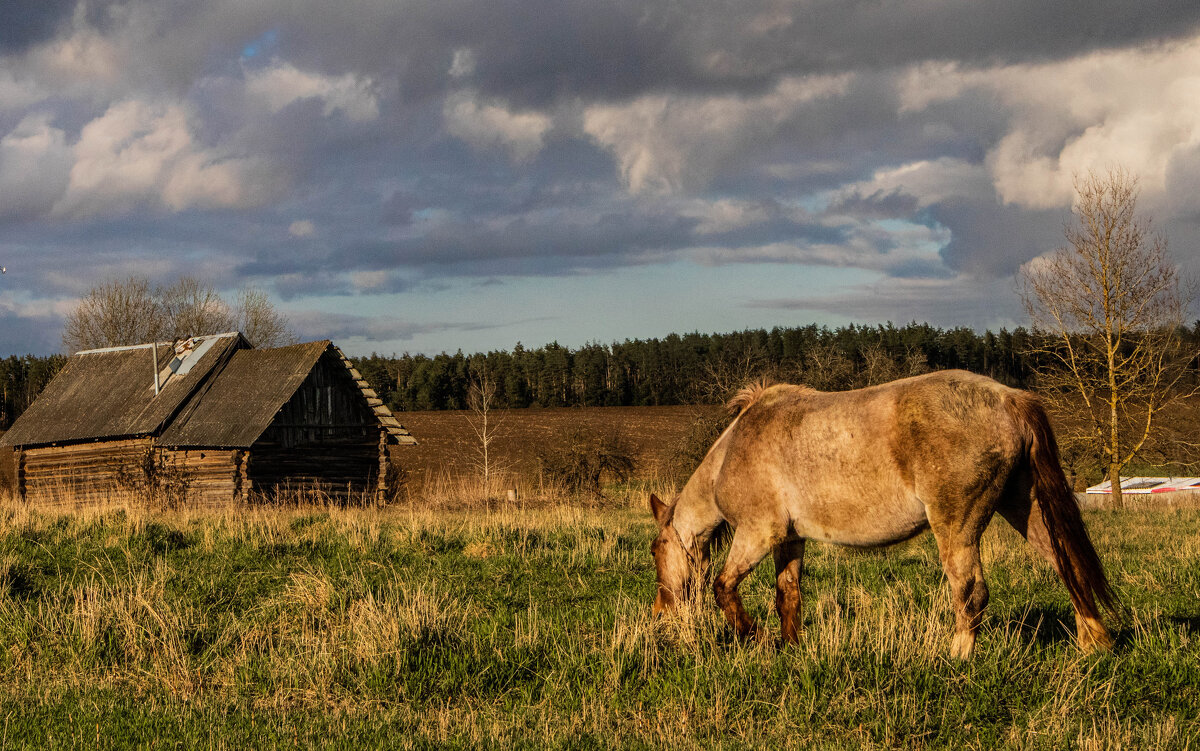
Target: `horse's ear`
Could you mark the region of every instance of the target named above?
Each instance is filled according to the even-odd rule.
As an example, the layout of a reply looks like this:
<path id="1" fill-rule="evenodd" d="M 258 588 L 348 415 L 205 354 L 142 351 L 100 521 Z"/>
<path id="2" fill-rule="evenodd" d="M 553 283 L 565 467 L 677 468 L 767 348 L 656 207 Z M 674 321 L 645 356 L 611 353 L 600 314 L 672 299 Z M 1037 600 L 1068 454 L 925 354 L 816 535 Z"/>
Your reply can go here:
<path id="1" fill-rule="evenodd" d="M 670 522 L 673 510 L 673 506 L 663 502 L 656 495 L 652 493 L 649 500 L 651 510 L 654 517 L 660 528 L 666 527 Z"/>

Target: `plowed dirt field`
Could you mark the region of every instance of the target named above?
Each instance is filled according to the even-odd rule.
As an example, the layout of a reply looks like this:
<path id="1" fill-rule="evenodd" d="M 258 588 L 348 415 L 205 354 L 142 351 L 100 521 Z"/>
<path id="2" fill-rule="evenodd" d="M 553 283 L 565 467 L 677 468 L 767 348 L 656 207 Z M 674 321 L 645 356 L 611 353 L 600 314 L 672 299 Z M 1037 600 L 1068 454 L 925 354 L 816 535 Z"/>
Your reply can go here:
<path id="1" fill-rule="evenodd" d="M 625 440 L 638 462 L 637 476 L 648 476 L 669 469 L 671 457 L 691 423 L 701 415 L 711 414 L 715 407 L 671 406 L 667 407 L 609 407 L 546 409 L 494 410 L 489 417 L 498 426 L 491 449 L 494 464 L 525 477 L 536 472 L 539 452 L 563 443 L 572 430 L 581 429 L 588 433 L 604 436 L 616 433 Z M 478 459 L 479 440 L 473 432 L 469 421 L 475 414 L 466 411 L 397 412 L 396 418 L 409 429 L 420 444 L 395 448 L 395 456 L 407 470 L 412 487 L 418 487 L 439 476 L 453 478 L 472 473 Z"/>

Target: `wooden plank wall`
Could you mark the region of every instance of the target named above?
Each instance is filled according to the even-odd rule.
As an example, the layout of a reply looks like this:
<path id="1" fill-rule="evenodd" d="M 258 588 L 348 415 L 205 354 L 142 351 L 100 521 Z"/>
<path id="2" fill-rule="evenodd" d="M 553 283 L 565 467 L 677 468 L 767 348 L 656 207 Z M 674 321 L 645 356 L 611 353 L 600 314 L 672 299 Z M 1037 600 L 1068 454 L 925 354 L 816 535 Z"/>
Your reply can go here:
<path id="1" fill-rule="evenodd" d="M 373 444 L 346 443 L 338 445 L 325 444 L 290 448 L 256 444 L 248 462 L 248 475 L 253 491 L 259 493 L 320 490 L 339 497 L 356 496 L 374 490 L 379 464 L 377 447 Z"/>
<path id="2" fill-rule="evenodd" d="M 138 475 L 150 445 L 150 439 L 129 439 L 113 441 L 24 449 L 19 460 L 24 465 L 19 471 L 18 484 L 23 486 L 25 498 L 30 501 L 47 502 L 76 499 L 83 500 L 128 491 L 127 483 L 122 481 Z"/>
<path id="3" fill-rule="evenodd" d="M 328 356 L 323 358 L 252 448 L 246 465 L 245 484 L 255 493 L 320 490 L 336 497 L 358 496 L 375 491 L 380 468 L 380 429 L 378 420 L 340 361 Z"/>
<path id="4" fill-rule="evenodd" d="M 239 475 L 241 452 L 229 449 L 202 449 L 176 450 L 160 449 L 161 464 L 170 471 L 180 472 L 187 489 L 187 499 L 203 502 L 231 502 L 238 496 L 241 484 Z"/>
<path id="5" fill-rule="evenodd" d="M 328 444 L 344 445 L 349 441 L 375 444 L 380 423 L 340 361 L 327 353 L 319 362 L 290 400 L 283 406 L 259 441 L 284 447 Z"/>

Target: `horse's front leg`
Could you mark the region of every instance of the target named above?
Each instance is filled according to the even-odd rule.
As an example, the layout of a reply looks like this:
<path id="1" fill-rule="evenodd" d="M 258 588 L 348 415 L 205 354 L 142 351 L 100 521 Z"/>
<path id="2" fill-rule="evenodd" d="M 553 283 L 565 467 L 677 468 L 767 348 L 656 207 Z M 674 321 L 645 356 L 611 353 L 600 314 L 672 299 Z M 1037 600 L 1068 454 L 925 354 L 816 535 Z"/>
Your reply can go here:
<path id="1" fill-rule="evenodd" d="M 782 630 L 782 636 L 785 643 L 794 644 L 798 642 L 798 633 L 801 622 L 802 598 L 799 585 L 803 570 L 804 539 L 784 541 L 777 546 L 774 552 L 774 557 L 776 576 L 776 609 L 780 618 Z"/>
<path id="2" fill-rule="evenodd" d="M 742 600 L 737 590 L 740 583 L 745 578 L 773 547 L 773 540 L 771 536 L 743 525 L 735 533 L 732 544 L 723 569 L 714 582 L 714 592 L 716 601 L 739 638 L 745 638 L 755 635 L 757 628 L 745 611 Z"/>

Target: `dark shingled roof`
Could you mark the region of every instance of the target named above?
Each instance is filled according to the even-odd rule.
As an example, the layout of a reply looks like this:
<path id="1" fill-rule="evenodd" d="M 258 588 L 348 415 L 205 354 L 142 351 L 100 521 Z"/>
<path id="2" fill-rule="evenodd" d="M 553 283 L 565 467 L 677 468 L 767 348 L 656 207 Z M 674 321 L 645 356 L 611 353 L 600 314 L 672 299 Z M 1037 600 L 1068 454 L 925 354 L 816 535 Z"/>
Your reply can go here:
<path id="1" fill-rule="evenodd" d="M 255 350 L 238 334 L 204 352 L 188 374 L 169 379 L 159 396 L 154 397 L 150 351 L 145 348 L 80 354 L 72 357 L 43 393 L 0 439 L 0 445 L 37 445 L 82 440 L 160 434 L 156 443 L 163 446 L 248 448 L 262 435 L 281 408 L 291 399 L 326 351 L 347 369 L 347 375 L 394 443 L 416 443 L 336 346 L 327 340 L 285 347 Z M 160 364 L 170 360 L 170 349 L 164 345 L 160 350 Z"/>
<path id="2" fill-rule="evenodd" d="M 238 349 L 249 346 L 244 338 L 235 333 L 198 339 L 218 339 L 199 358 L 185 375 L 174 375 L 162 384 L 161 394 L 155 395 L 153 366 L 154 356 L 149 346 L 88 351 L 74 355 L 33 403 L 0 439 L 0 446 L 24 446 L 153 435 L 171 420 L 200 384 Z M 165 368 L 175 355 L 170 343 L 157 346 L 159 368 Z"/>
<path id="3" fill-rule="evenodd" d="M 248 448 L 267 428 L 276 414 L 297 391 L 331 343 L 327 340 L 309 343 L 263 350 L 246 349 L 236 353 L 213 381 L 198 391 L 181 412 L 178 420 L 165 430 L 158 443 L 165 446 L 227 447 Z"/>

